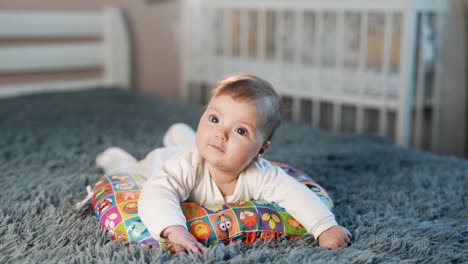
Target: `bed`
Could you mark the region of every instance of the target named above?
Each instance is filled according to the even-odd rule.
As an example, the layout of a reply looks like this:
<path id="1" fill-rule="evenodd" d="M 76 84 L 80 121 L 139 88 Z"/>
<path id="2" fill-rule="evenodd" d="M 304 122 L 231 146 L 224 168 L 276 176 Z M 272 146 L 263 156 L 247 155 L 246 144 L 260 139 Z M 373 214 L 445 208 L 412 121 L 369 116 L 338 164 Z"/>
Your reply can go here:
<path id="1" fill-rule="evenodd" d="M 25 90 L 22 85 L 14 85 L 5 98 L 0 99 L 0 200 L 0 263 L 59 263 L 166 263 L 373 263 L 377 262 L 396 263 L 406 262 L 443 263 L 468 263 L 468 206 L 468 161 L 425 153 L 398 146 L 381 137 L 371 136 L 345 135 L 313 128 L 303 123 L 283 123 L 272 142 L 272 147 L 265 157 L 287 163 L 303 170 L 329 191 L 335 202 L 334 213 L 341 224 L 351 230 L 354 237 L 352 245 L 344 250 L 330 251 L 319 248 L 311 235 L 290 241 L 282 239 L 274 242 L 258 242 L 251 245 L 232 244 L 212 246 L 203 256 L 174 256 L 163 250 L 139 245 L 128 246 L 112 240 L 110 235 L 101 228 L 90 205 L 78 211 L 73 206 L 86 195 L 85 186 L 94 184 L 102 174 L 94 164 L 95 156 L 110 146 L 120 146 L 140 159 L 152 149 L 161 145 L 164 132 L 173 122 L 184 122 L 195 128 L 203 109 L 197 104 L 184 104 L 169 100 L 135 94 L 129 89 L 116 89 L 124 83 L 90 86 L 48 85 L 35 83 L 36 87 Z"/>

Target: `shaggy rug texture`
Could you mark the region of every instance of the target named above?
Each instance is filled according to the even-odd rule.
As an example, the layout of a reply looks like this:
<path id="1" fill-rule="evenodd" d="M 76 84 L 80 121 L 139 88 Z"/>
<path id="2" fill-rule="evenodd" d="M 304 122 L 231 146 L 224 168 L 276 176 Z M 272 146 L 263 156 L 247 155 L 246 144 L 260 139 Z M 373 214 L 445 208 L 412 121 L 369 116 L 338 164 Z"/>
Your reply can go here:
<path id="1" fill-rule="evenodd" d="M 397 147 L 378 137 L 341 135 L 314 129 L 304 124 L 284 123 L 276 134 L 267 158 L 288 163 L 303 170 L 329 191 L 335 202 L 334 212 L 339 222 L 350 230 L 354 236 L 351 247 L 342 250 L 330 251 L 320 248 L 310 235 L 291 241 L 283 239 L 273 242 L 259 242 L 248 246 L 237 244 L 213 246 L 202 256 L 186 255 L 182 256 L 172 255 L 162 250 L 138 246 L 128 246 L 112 241 L 96 220 L 90 204 L 81 210 L 74 210 L 74 204 L 86 196 L 85 186 L 94 184 L 101 174 L 94 164 L 96 155 L 111 146 L 120 146 L 141 159 L 152 148 L 161 146 L 163 133 L 173 122 L 185 122 L 196 128 L 202 109 L 194 105 L 184 105 L 154 97 L 145 97 L 117 89 L 98 89 L 89 91 L 32 95 L 0 100 L 0 259 L 0 263 L 199 263 L 454 263 L 468 263 L 468 195 L 468 161 L 429 154 Z"/>

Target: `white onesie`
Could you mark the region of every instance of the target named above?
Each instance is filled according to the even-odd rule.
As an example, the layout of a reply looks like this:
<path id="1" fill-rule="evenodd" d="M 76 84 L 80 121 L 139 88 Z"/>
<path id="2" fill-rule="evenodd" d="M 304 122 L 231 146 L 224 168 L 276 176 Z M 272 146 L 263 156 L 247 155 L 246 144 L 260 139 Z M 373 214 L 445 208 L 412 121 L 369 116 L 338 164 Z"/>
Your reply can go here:
<path id="1" fill-rule="evenodd" d="M 285 173 L 281 168 L 272 165 L 267 160 L 263 159 L 248 166 L 239 176 L 234 193 L 228 197 L 224 197 L 216 184 L 211 178 L 207 168 L 198 152 L 194 149 L 190 150 L 179 148 L 178 150 L 182 152 L 164 163 L 162 167 L 152 172 L 142 187 L 138 205 L 140 218 L 154 237 L 158 240 L 163 240 L 160 236 L 161 232 L 166 228 L 173 225 L 180 225 L 186 228 L 186 220 L 180 207 L 180 202 L 187 201 L 193 202 L 203 205 L 221 204 L 252 200 L 264 200 L 276 203 L 282 207 L 304 226 L 306 230 L 316 238 L 325 230 L 337 225 L 333 214 L 325 205 L 320 198 L 305 186 Z"/>

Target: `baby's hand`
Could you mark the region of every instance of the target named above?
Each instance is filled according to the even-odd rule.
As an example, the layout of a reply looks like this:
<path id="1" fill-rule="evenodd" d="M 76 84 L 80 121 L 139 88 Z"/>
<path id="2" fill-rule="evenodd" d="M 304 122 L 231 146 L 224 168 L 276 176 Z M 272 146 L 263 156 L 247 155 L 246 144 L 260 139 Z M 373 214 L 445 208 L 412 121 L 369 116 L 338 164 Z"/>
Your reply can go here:
<path id="1" fill-rule="evenodd" d="M 175 226 L 170 226 L 166 228 L 161 232 L 161 236 L 171 242 L 173 246 L 176 253 L 181 254 L 185 253 L 186 251 L 191 252 L 197 254 L 204 253 L 206 249 L 203 245 L 196 240 L 185 228 L 179 225 L 173 225 Z"/>
<path id="2" fill-rule="evenodd" d="M 320 246 L 325 248 L 334 250 L 335 249 L 341 248 L 345 248 L 350 244 L 352 236 L 350 232 L 345 228 L 341 226 L 335 226 L 320 234 L 318 238 L 319 244 Z"/>

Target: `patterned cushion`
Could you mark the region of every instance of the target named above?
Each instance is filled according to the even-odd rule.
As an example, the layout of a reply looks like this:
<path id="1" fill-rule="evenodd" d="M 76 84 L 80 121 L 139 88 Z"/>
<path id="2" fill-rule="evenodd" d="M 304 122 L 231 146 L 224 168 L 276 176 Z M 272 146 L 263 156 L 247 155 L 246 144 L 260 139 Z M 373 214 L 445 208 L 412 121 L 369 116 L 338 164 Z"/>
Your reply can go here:
<path id="1" fill-rule="evenodd" d="M 201 206 L 197 204 L 187 202 L 181 203 L 181 208 L 186 218 L 188 230 L 194 235 L 197 240 L 207 246 L 219 243 L 227 243 L 234 240 L 240 240 L 244 243 L 251 243 L 258 239 L 275 239 L 280 236 L 284 236 L 289 239 L 307 233 L 303 226 L 282 208 L 276 204 L 263 201 L 244 201 L 235 203 L 222 204 L 213 206 Z M 112 233 L 112 239 L 119 240 L 132 244 L 139 243 L 159 247 L 168 247 L 169 243 L 157 241 L 152 237 L 138 215 L 138 200 L 141 187 L 145 180 L 142 176 L 123 174 L 107 174 L 100 178 L 96 183 L 93 189 L 92 204 L 97 218 L 102 226 Z M 325 204 L 331 209 L 333 205 L 331 198 L 323 188 L 301 171 L 284 163 L 274 162 L 271 163 L 282 168 L 286 173 L 307 186 L 322 199 Z"/>

